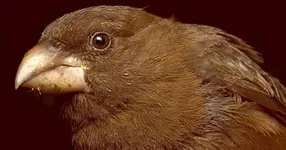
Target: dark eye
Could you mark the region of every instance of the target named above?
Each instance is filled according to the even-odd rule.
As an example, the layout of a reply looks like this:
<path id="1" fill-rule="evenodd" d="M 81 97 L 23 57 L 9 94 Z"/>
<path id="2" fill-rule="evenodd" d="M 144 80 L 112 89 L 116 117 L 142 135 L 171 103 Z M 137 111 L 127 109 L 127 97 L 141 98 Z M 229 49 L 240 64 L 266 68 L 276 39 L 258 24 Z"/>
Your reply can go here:
<path id="1" fill-rule="evenodd" d="M 92 38 L 91 42 L 94 48 L 97 49 L 101 50 L 109 48 L 111 44 L 111 41 L 110 36 L 105 33 L 99 32 L 100 33 L 95 33 Z"/>

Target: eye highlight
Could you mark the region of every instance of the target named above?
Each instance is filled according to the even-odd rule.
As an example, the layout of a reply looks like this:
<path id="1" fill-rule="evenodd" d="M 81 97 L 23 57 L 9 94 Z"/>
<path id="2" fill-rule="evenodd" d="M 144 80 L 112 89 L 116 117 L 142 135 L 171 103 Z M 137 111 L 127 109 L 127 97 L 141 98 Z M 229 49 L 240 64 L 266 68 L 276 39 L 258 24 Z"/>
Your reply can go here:
<path id="1" fill-rule="evenodd" d="M 104 50 L 110 47 L 111 45 L 111 37 L 106 33 L 102 32 L 98 32 L 94 34 L 93 35 L 91 39 L 91 43 L 94 49 L 99 50 Z"/>

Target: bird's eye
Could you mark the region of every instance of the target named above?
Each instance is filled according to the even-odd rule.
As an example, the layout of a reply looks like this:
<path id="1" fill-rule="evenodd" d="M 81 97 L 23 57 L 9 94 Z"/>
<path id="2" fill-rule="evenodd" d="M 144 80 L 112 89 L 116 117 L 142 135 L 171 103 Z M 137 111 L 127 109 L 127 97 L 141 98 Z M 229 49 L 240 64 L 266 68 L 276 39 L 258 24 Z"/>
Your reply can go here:
<path id="1" fill-rule="evenodd" d="M 99 50 L 103 50 L 109 48 L 111 44 L 111 41 L 110 36 L 105 33 L 99 32 L 100 33 L 95 33 L 92 38 L 91 42 L 94 48 Z"/>

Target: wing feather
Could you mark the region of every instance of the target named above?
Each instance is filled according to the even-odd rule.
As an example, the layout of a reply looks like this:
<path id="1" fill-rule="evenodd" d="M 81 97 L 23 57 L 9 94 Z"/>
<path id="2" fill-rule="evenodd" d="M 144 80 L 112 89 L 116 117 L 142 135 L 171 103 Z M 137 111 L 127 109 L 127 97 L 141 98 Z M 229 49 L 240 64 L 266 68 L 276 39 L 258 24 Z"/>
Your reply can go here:
<path id="1" fill-rule="evenodd" d="M 285 123 L 286 123 L 286 90 L 285 86 L 281 84 L 279 80 L 263 70 L 258 64 L 263 62 L 263 60 L 258 52 L 254 51 L 254 49 L 239 38 L 220 30 L 216 30 L 215 34 L 213 34 L 213 29 L 211 35 L 212 39 L 204 43 L 203 38 L 200 42 L 205 44 L 209 48 L 204 48 L 203 55 L 197 57 L 195 63 L 196 61 L 196 67 L 192 68 L 199 76 L 206 78 L 212 83 L 218 85 L 225 86 L 228 91 L 235 93 L 239 95 L 244 99 L 248 101 L 256 102 Z"/>

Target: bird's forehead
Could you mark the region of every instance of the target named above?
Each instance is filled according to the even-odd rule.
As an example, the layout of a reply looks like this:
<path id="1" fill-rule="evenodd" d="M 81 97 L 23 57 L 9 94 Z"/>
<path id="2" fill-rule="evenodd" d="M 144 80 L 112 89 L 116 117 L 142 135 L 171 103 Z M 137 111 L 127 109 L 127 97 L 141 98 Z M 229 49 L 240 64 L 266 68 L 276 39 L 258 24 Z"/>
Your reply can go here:
<path id="1" fill-rule="evenodd" d="M 95 30 L 107 31 L 113 29 L 122 28 L 125 30 L 129 30 L 135 32 L 146 26 L 152 22 L 157 18 L 153 15 L 143 11 L 142 9 L 123 6 L 99 6 L 97 7 L 91 7 L 82 9 L 65 15 L 57 19 L 49 25 L 45 29 L 42 36 L 45 37 L 54 37 L 60 39 L 63 37 L 69 37 L 72 35 L 76 35 L 77 37 L 84 36 Z"/>

